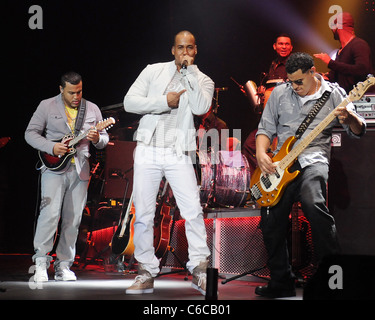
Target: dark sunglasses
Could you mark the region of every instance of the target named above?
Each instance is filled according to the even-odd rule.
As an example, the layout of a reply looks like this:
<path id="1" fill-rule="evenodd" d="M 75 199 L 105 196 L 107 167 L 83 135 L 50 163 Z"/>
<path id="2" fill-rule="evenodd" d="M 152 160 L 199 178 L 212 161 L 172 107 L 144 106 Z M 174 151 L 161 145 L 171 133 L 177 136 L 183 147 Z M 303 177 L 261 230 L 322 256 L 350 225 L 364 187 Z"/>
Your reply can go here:
<path id="1" fill-rule="evenodd" d="M 298 86 L 303 85 L 303 79 L 299 79 L 294 81 L 289 80 L 288 83 L 298 85 Z"/>

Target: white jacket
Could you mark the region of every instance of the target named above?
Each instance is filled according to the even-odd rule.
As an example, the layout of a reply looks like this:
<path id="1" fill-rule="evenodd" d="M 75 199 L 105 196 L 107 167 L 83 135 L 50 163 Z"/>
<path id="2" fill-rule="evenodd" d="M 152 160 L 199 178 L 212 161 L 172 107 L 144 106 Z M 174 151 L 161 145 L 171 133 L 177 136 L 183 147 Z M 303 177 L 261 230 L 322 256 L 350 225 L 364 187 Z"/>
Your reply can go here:
<path id="1" fill-rule="evenodd" d="M 144 115 L 140 121 L 139 126 L 135 134 L 135 140 L 140 141 L 146 144 L 150 143 L 158 122 L 160 114 L 171 111 L 167 103 L 167 97 L 164 93 L 174 75 L 177 68 L 174 61 L 169 62 L 153 64 L 146 67 L 140 74 L 128 91 L 124 99 L 124 108 L 128 112 Z M 177 115 L 177 134 L 175 147 L 178 154 L 185 151 L 191 151 L 196 149 L 195 132 L 193 115 L 202 115 L 208 112 L 211 106 L 214 89 L 214 82 L 207 76 L 200 71 L 196 65 L 187 66 L 186 74 L 183 78 L 182 83 L 187 91 L 181 95 Z"/>

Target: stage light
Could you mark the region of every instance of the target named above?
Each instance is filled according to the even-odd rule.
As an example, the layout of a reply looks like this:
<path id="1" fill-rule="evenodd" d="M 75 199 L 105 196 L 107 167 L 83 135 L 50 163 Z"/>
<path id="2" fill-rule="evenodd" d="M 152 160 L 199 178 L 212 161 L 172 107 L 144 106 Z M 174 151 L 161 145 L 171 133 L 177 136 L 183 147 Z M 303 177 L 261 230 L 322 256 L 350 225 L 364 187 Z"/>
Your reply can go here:
<path id="1" fill-rule="evenodd" d="M 266 1 L 250 0 L 252 10 L 256 9 L 258 14 L 268 22 L 274 29 L 289 33 L 298 44 L 307 48 L 313 52 L 331 52 L 334 48 L 327 43 L 309 22 L 292 6 L 284 1 L 278 0 Z M 325 23 L 326 27 L 327 23 Z"/>
<path id="2" fill-rule="evenodd" d="M 365 3 L 365 12 L 374 13 L 375 13 L 375 1 L 370 1 L 366 0 Z"/>

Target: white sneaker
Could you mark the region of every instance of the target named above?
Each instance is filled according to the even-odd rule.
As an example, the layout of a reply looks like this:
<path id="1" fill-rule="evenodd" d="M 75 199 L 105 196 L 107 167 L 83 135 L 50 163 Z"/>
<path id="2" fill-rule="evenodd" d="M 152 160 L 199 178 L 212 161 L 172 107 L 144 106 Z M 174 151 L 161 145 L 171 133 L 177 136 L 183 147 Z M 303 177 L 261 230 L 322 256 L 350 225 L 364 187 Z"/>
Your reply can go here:
<path id="1" fill-rule="evenodd" d="M 134 282 L 130 287 L 125 290 L 126 294 L 136 294 L 153 293 L 154 289 L 154 279 L 149 272 L 139 267 L 139 272 L 138 270 L 139 275 L 137 276 L 136 277 Z"/>
<path id="2" fill-rule="evenodd" d="M 47 282 L 48 280 L 48 275 L 47 270 L 48 268 L 47 259 L 42 257 L 40 258 L 36 258 L 35 263 L 35 271 L 34 276 L 33 278 L 34 282 Z"/>
<path id="3" fill-rule="evenodd" d="M 67 267 L 61 267 L 63 268 L 58 268 L 55 273 L 55 277 L 54 277 L 56 281 L 76 281 L 77 279 L 74 272 L 72 271 Z"/>
<path id="4" fill-rule="evenodd" d="M 206 293 L 207 273 L 207 269 L 208 261 L 202 261 L 198 266 L 193 269 L 192 278 L 192 287 L 197 290 L 203 295 L 207 294 Z"/>

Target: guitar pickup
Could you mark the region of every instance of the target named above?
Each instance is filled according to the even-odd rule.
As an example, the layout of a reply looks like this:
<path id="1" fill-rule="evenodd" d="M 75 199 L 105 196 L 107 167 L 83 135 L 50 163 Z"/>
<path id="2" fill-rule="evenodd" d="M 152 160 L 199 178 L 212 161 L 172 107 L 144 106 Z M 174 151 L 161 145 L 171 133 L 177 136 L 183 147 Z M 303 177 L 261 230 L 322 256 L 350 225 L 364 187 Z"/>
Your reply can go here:
<path id="1" fill-rule="evenodd" d="M 260 190 L 257 185 L 254 185 L 250 190 L 251 195 L 255 201 L 256 200 L 257 200 L 261 198 L 262 196 L 262 194 Z"/>
<path id="2" fill-rule="evenodd" d="M 279 180 L 280 176 L 280 175 L 276 169 L 275 175 Z"/>
<path id="3" fill-rule="evenodd" d="M 272 184 L 270 180 L 268 175 L 264 176 L 263 174 L 260 179 L 261 179 L 262 182 L 265 186 L 267 188 L 271 187 Z"/>

